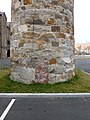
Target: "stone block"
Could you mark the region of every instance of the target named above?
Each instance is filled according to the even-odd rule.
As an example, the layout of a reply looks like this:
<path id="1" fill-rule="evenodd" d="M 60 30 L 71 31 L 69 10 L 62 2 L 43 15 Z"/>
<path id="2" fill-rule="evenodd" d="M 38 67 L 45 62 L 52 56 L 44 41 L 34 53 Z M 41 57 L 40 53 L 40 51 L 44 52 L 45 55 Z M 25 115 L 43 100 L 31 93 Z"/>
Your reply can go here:
<path id="1" fill-rule="evenodd" d="M 21 32 L 27 32 L 28 28 L 27 29 L 27 25 L 21 25 L 18 27 L 18 31 Z"/>
<path id="2" fill-rule="evenodd" d="M 22 37 L 28 39 L 30 39 L 31 37 L 31 39 L 39 36 L 39 34 L 32 31 L 28 32 L 23 32 L 23 33 Z"/>
<path id="3" fill-rule="evenodd" d="M 52 42 L 52 46 L 56 46 L 55 47 L 59 46 L 59 42 Z"/>
<path id="4" fill-rule="evenodd" d="M 50 64 L 56 64 L 57 62 L 58 61 L 54 58 L 52 58 L 49 63 Z"/>
<path id="5" fill-rule="evenodd" d="M 71 63 L 71 58 L 69 57 L 64 57 L 63 60 L 67 63 Z"/>
<path id="6" fill-rule="evenodd" d="M 15 9 L 18 9 L 20 6 L 20 4 L 18 0 L 15 4 Z"/>
<path id="7" fill-rule="evenodd" d="M 33 24 L 40 25 L 45 25 L 45 24 L 41 19 L 37 19 L 33 21 Z"/>
<path id="8" fill-rule="evenodd" d="M 20 39 L 19 46 L 19 47 L 23 47 L 23 46 L 26 42 L 25 38 L 24 40 L 23 38 L 21 41 Z"/>
<path id="9" fill-rule="evenodd" d="M 56 20 L 54 18 L 50 18 L 50 20 L 49 18 L 47 22 L 48 24 L 49 25 L 55 25 L 56 24 Z"/>
<path id="10" fill-rule="evenodd" d="M 32 0 L 24 0 L 24 5 L 32 4 Z"/>
<path id="11" fill-rule="evenodd" d="M 70 41 L 71 40 L 74 40 L 74 37 L 73 36 L 69 36 Z"/>
<path id="12" fill-rule="evenodd" d="M 26 7 L 24 6 L 21 7 L 22 10 L 26 10 Z"/>
<path id="13" fill-rule="evenodd" d="M 45 59 L 41 59 L 43 58 L 39 59 L 38 57 L 37 67 L 36 65 L 35 74 L 36 72 L 35 77 L 36 78 L 35 83 L 48 83 L 48 63 L 47 58 Z M 41 64 L 38 64 L 39 63 Z"/>
<path id="14" fill-rule="evenodd" d="M 12 79 L 16 81 L 18 80 L 18 82 L 28 83 L 27 84 L 33 83 L 34 80 L 35 82 L 35 70 L 33 68 L 19 67 L 18 68 L 14 73 L 13 71 L 10 77 Z"/>
<path id="15" fill-rule="evenodd" d="M 52 84 L 56 83 L 63 82 L 67 81 L 67 79 L 65 75 L 55 74 L 49 74 L 49 82 L 48 83 Z"/>
<path id="16" fill-rule="evenodd" d="M 54 35 L 51 33 L 46 33 L 48 34 L 45 33 L 40 35 L 42 38 L 54 38 Z"/>
<path id="17" fill-rule="evenodd" d="M 48 66 L 48 72 L 54 74 L 61 74 L 62 75 L 65 71 L 66 68 L 65 67 L 62 63 L 62 65 L 58 64 L 52 64 Z"/>
<path id="18" fill-rule="evenodd" d="M 63 15 L 58 14 L 55 14 L 55 18 L 57 19 L 61 19 L 61 21 L 63 17 L 61 16 Z"/>
<path id="19" fill-rule="evenodd" d="M 57 38 L 65 38 L 67 36 L 63 33 L 60 32 L 55 34 Z"/>
<path id="20" fill-rule="evenodd" d="M 51 31 L 54 32 L 60 32 L 60 26 L 51 26 Z"/>

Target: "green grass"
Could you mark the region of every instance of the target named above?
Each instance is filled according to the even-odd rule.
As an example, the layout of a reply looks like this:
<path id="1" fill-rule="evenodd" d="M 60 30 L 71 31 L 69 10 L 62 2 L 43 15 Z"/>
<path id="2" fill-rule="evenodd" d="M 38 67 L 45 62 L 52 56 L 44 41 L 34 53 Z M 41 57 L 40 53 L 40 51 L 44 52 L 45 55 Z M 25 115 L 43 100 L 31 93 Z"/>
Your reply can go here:
<path id="1" fill-rule="evenodd" d="M 0 92 L 3 93 L 80 93 L 84 92 L 85 93 L 90 92 L 90 75 L 88 75 L 79 70 L 74 71 L 76 72 L 76 76 L 73 79 L 63 83 L 51 84 L 32 84 L 28 85 L 21 83 L 20 83 L 10 80 L 9 76 L 10 72 L 10 69 L 3 69 L 5 70 L 0 70 Z"/>

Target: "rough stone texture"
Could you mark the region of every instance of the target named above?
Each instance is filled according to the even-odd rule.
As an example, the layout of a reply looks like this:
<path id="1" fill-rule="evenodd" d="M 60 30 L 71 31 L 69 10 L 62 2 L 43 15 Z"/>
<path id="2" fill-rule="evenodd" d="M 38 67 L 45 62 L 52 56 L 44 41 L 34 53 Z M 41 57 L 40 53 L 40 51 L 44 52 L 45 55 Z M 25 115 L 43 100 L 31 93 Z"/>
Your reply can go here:
<path id="1" fill-rule="evenodd" d="M 26 83 L 53 83 L 65 81 L 72 78 L 74 75 L 74 46 L 74 29 L 73 16 L 73 12 L 74 0 L 12 0 L 12 21 L 11 30 L 12 34 L 11 39 L 11 64 L 12 70 L 11 75 L 11 79 Z"/>
<path id="2" fill-rule="evenodd" d="M 7 20 L 6 16 L 4 12 L 0 12 L 0 58 L 6 58 L 7 56 L 6 51 L 7 53 Z"/>

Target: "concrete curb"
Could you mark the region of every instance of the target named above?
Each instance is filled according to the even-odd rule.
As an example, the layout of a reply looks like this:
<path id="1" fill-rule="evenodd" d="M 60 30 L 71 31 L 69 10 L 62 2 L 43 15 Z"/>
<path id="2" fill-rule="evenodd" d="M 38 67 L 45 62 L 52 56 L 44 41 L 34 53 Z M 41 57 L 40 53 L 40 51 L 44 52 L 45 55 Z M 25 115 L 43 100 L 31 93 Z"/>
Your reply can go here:
<path id="1" fill-rule="evenodd" d="M 68 98 L 71 97 L 69 98 L 76 97 L 90 97 L 90 93 L 0 93 L 0 98 L 3 98 L 1 97 L 6 98 Z"/>
<path id="2" fill-rule="evenodd" d="M 83 72 L 87 74 L 88 75 L 90 75 L 90 73 L 83 71 L 85 70 L 80 70 Z"/>

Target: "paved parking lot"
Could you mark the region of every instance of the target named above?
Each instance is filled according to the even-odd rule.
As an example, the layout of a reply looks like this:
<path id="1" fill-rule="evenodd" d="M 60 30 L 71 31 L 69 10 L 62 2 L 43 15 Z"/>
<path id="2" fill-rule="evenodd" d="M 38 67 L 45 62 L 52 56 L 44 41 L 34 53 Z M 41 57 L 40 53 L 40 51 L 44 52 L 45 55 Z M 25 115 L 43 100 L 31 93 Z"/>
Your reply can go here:
<path id="1" fill-rule="evenodd" d="M 0 59 L 0 67 L 6 67 L 10 66 L 10 58 L 5 58 L 7 59 Z"/>
<path id="2" fill-rule="evenodd" d="M 11 99 L 9 98 L 5 98 L 7 99 L 0 98 L 0 117 L 1 115 L 6 108 L 7 104 L 9 104 L 9 103 Z M 1 120 L 1 119 L 0 118 L 0 120 Z"/>
<path id="3" fill-rule="evenodd" d="M 4 119 L 0 119 L 1 120 L 90 120 L 90 99 L 88 96 L 87 98 L 83 97 L 73 98 L 75 97 L 68 98 L 64 98 L 60 97 L 62 98 L 16 98 L 16 100 L 12 105 L 11 109 L 8 112 Z M 8 98 L 0 98 L 0 115 L 2 115 L 5 110 L 12 99 Z"/>
<path id="4" fill-rule="evenodd" d="M 76 63 L 76 68 L 78 68 L 88 73 L 90 73 L 90 59 L 83 59 L 81 60 L 76 60 L 75 65 Z"/>

